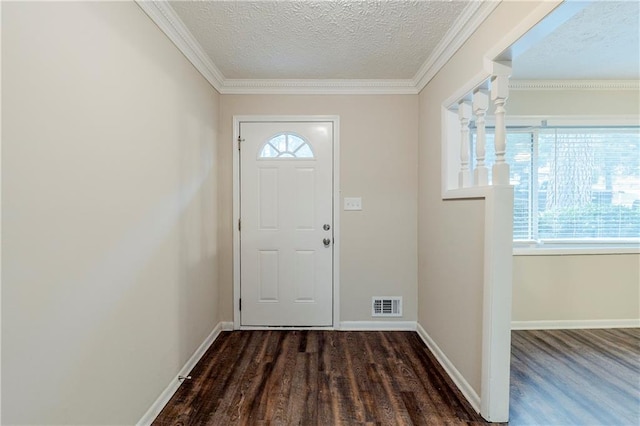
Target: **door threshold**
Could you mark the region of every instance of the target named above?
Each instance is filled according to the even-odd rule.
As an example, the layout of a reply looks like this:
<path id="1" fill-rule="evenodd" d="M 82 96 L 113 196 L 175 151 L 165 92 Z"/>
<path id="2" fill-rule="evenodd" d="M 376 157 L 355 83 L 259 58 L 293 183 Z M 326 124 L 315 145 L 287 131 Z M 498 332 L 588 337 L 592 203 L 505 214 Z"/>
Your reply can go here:
<path id="1" fill-rule="evenodd" d="M 334 326 L 240 326 L 239 330 L 271 330 L 269 331 L 278 330 L 282 331 L 305 330 L 335 330 Z"/>

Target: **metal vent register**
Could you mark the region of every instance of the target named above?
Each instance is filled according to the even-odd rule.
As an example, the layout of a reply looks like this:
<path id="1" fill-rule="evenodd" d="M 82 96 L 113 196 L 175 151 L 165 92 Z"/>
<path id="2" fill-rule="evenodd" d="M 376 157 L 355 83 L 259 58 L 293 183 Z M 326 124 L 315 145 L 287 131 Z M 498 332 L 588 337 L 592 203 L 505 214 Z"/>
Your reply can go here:
<path id="1" fill-rule="evenodd" d="M 377 317 L 384 316 L 388 316 L 397 317 L 402 316 L 402 297 L 387 297 L 383 298 L 379 297 L 372 297 L 372 316 Z"/>

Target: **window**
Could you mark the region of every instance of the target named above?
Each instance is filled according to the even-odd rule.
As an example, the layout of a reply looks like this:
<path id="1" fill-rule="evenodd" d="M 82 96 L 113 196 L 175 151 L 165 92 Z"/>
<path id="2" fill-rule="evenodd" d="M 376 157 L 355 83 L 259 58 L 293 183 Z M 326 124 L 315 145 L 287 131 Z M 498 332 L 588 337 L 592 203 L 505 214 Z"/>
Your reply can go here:
<path id="1" fill-rule="evenodd" d="M 636 127 L 552 127 L 534 128 L 507 128 L 507 161 L 510 165 L 510 180 L 514 188 L 514 240 L 546 242 L 616 242 L 640 238 L 640 129 Z M 490 168 L 494 160 L 493 129 L 487 129 L 487 164 Z M 475 152 L 475 132 L 472 132 L 472 152 Z"/>
<path id="2" fill-rule="evenodd" d="M 260 151 L 259 156 L 260 159 L 292 158 L 309 159 L 313 159 L 314 155 L 309 143 L 300 136 L 290 133 L 282 133 L 272 137 L 265 143 Z"/>

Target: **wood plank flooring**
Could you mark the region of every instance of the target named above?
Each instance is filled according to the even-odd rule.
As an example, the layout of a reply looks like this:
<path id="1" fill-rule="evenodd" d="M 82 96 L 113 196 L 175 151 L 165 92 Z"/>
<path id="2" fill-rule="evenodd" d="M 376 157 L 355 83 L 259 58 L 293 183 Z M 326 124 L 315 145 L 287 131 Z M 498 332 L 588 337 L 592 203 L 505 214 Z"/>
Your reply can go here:
<path id="1" fill-rule="evenodd" d="M 155 421 L 153 425 L 357 425 L 476 425 L 485 424 L 464 399 L 415 332 L 263 331 L 236 331 L 222 333 L 190 374 L 193 379 L 183 384 Z"/>
<path id="2" fill-rule="evenodd" d="M 511 381 L 510 396 L 510 425 L 610 425 L 614 426 L 629 425 L 640 425 L 640 329 L 611 329 L 607 330 L 570 330 L 512 331 Z"/>
<path id="3" fill-rule="evenodd" d="M 435 425 L 486 424 L 469 406 L 415 332 L 256 331 L 235 331 L 221 334 L 190 374 L 193 379 L 183 384 L 155 421 L 153 425 L 357 425 Z M 640 329 L 603 330 L 513 331 L 512 336 L 510 425 L 640 425 Z"/>

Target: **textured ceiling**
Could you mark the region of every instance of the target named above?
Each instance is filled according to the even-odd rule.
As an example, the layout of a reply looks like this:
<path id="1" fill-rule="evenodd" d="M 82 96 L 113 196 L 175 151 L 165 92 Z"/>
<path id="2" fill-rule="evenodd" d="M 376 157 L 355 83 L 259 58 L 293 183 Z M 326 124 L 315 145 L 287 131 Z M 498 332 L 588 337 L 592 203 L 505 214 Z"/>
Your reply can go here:
<path id="1" fill-rule="evenodd" d="M 583 9 L 534 46 L 513 60 L 513 79 L 571 79 L 576 80 L 621 79 L 640 79 L 640 1 L 603 1 L 592 1 Z"/>
<path id="2" fill-rule="evenodd" d="M 183 22 L 226 78 L 231 79 L 409 79 L 413 77 L 467 5 L 468 1 L 358 1 L 171 1 L 171 5 Z"/>

